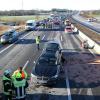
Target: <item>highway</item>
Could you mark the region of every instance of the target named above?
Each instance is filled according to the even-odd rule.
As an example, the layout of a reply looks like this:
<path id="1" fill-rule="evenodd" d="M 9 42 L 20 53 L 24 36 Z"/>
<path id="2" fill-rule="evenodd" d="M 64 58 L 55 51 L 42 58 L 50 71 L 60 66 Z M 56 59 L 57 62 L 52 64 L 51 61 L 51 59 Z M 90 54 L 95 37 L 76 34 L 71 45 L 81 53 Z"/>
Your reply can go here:
<path id="1" fill-rule="evenodd" d="M 12 44 L 5 46 L 1 46 L 0 51 L 0 62 L 1 76 L 2 78 L 3 71 L 6 69 L 10 69 L 13 71 L 19 67 L 19 66 L 23 66 L 27 73 L 30 75 L 33 67 L 34 67 L 34 61 L 36 61 L 42 52 L 44 47 L 45 43 L 50 40 L 58 40 L 60 45 L 62 49 L 66 49 L 64 53 L 67 60 L 67 63 L 63 66 L 64 70 L 64 73 L 61 73 L 59 80 L 58 80 L 56 85 L 50 87 L 46 86 L 35 86 L 32 82 L 31 84 L 29 80 L 29 87 L 27 90 L 27 96 L 28 100 L 100 100 L 100 84 L 99 86 L 100 78 L 99 74 L 100 75 L 98 71 L 100 71 L 100 68 L 98 67 L 100 64 L 94 65 L 96 64 L 91 65 L 91 69 L 90 67 L 86 67 L 89 65 L 89 61 L 92 60 L 93 62 L 93 60 L 98 58 L 98 56 L 94 57 L 88 50 L 85 50 L 81 47 L 80 42 L 78 35 L 70 34 L 66 34 L 62 31 L 32 31 L 25 34 L 24 34 L 18 41 L 13 44 Z M 36 47 L 35 40 L 34 41 L 36 35 L 40 35 L 41 39 L 40 50 L 38 51 Z M 68 57 L 67 55 L 66 52 L 73 52 L 74 50 L 75 59 L 70 58 L 70 53 Z M 0 86 L 0 92 L 2 92 L 2 86 Z M 79 73 L 80 77 L 76 75 Z M 84 62 L 87 64 L 83 64 Z M 86 76 L 89 75 L 89 77 Z M 87 62 L 85 61 L 88 60 Z M 70 63 L 73 62 L 75 63 Z M 97 74 L 96 76 L 94 75 Z M 76 63 L 76 67 L 75 65 Z M 90 79 L 91 77 L 91 81 Z M 0 80 L 1 82 L 1 78 Z"/>
<path id="2" fill-rule="evenodd" d="M 78 14 L 76 15 L 75 15 L 72 17 L 78 21 L 80 21 L 80 22 L 94 30 L 95 30 L 100 33 L 100 23 L 92 22 L 88 22 L 88 20 L 84 18 Z"/>

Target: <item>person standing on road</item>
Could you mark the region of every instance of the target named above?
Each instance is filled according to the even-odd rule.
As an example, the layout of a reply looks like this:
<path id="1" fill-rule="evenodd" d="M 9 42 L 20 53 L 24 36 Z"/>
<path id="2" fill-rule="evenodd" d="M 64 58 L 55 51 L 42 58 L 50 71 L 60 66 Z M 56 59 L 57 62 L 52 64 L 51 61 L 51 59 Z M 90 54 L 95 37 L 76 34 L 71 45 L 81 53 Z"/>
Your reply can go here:
<path id="1" fill-rule="evenodd" d="M 40 49 L 40 36 L 37 36 L 35 40 L 36 40 L 37 48 L 39 51 Z"/>
<path id="2" fill-rule="evenodd" d="M 12 100 L 12 84 L 11 75 L 10 77 L 11 71 L 10 70 L 6 70 L 4 73 L 3 77 L 2 81 L 3 79 L 3 83 L 4 93 L 4 99 L 2 100 Z"/>
<path id="3" fill-rule="evenodd" d="M 19 71 L 16 75 L 16 77 L 13 82 L 13 89 L 15 93 L 15 99 L 18 100 L 25 100 L 26 96 L 26 88 L 28 87 L 28 83 L 26 79 L 24 78 L 23 80 L 21 73 Z"/>

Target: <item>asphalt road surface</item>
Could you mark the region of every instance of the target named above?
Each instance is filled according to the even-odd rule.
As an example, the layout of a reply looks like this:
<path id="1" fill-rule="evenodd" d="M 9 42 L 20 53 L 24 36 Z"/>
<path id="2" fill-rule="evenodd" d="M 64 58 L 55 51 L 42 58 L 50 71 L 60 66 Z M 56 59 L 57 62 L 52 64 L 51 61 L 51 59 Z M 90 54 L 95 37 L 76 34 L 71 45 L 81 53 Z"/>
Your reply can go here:
<path id="1" fill-rule="evenodd" d="M 19 66 L 23 66 L 29 75 L 29 77 L 31 72 L 34 65 L 34 61 L 36 61 L 42 52 L 44 45 L 47 41 L 52 40 L 54 39 L 59 41 L 60 44 L 62 49 L 66 49 L 64 53 L 65 53 L 65 57 L 67 57 L 66 54 L 67 50 L 69 52 L 76 52 L 76 56 L 78 56 L 75 58 L 83 58 L 88 60 L 91 59 L 97 59 L 91 54 L 89 54 L 89 51 L 85 50 L 81 47 L 80 42 L 78 35 L 68 34 L 66 34 L 62 31 L 38 31 L 40 32 L 34 31 L 33 32 L 29 32 L 21 37 L 16 43 L 9 45 L 0 48 L 0 71 L 1 79 L 4 70 L 9 68 L 10 69 L 13 71 L 19 67 Z M 92 74 L 87 68 L 87 70 L 83 71 L 84 70 L 82 66 L 80 67 L 81 66 L 76 67 L 72 66 L 74 64 L 68 63 L 67 62 L 67 66 L 65 63 L 64 69 L 64 73 L 61 73 L 60 77 L 56 84 L 52 86 L 35 86 L 32 82 L 31 84 L 29 80 L 30 87 L 27 89 L 27 99 L 30 100 L 100 100 L 100 84 L 99 86 L 100 80 L 99 83 L 96 79 L 97 83 L 95 84 L 90 85 L 88 84 L 81 84 L 86 77 L 85 72 L 88 70 L 87 74 L 88 73 L 89 73 L 92 75 L 93 81 L 95 82 L 94 74 Z M 36 47 L 35 40 L 34 40 L 36 35 L 40 35 L 41 39 L 40 50 L 38 51 Z M 80 76 L 83 75 L 81 79 L 80 77 L 81 82 L 78 83 L 77 78 L 74 79 L 74 81 L 72 76 L 77 73 L 80 69 L 81 71 Z M 2 92 L 2 83 L 0 78 L 0 92 Z M 77 55 L 77 52 L 78 53 L 80 54 Z M 98 64 L 99 66 L 100 68 L 100 64 Z M 71 58 L 66 58 L 69 59 L 70 59 Z M 72 62 L 73 60 L 73 59 L 71 60 Z M 100 78 L 100 76 L 97 77 Z M 79 62 L 82 60 L 78 61 Z M 75 62 L 74 65 L 76 64 Z M 81 53 L 81 57 L 80 55 Z M 100 73 L 99 71 L 98 73 Z M 86 56 L 83 56 L 84 55 Z M 88 58 L 85 58 L 86 57 Z M 72 70 L 74 71 L 71 71 Z"/>
<path id="2" fill-rule="evenodd" d="M 79 20 L 81 22 L 93 27 L 97 30 L 100 31 L 100 23 L 94 22 L 90 22 L 86 19 L 79 15 L 75 15 L 74 18 Z"/>

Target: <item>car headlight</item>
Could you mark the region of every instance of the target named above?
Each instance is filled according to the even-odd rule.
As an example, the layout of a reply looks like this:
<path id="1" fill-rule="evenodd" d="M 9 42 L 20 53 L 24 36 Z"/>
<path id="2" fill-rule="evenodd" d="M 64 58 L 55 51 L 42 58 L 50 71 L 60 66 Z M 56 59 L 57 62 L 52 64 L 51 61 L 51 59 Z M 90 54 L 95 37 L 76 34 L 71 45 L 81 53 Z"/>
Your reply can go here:
<path id="1" fill-rule="evenodd" d="M 1 38 L 1 42 L 6 42 L 4 41 L 6 40 Z"/>

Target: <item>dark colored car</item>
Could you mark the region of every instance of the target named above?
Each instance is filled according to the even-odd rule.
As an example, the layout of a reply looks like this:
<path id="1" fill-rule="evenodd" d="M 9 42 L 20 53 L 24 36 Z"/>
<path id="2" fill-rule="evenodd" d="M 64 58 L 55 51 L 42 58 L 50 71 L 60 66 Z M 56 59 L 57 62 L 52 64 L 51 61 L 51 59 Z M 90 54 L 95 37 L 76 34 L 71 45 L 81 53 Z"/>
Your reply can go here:
<path id="1" fill-rule="evenodd" d="M 18 40 L 18 33 L 14 30 L 10 30 L 12 31 L 5 32 L 1 37 L 0 42 L 3 44 L 8 43 L 12 43 L 17 40 Z"/>
<path id="2" fill-rule="evenodd" d="M 60 50 L 60 46 L 58 42 L 56 41 L 49 41 L 48 43 L 47 41 L 44 51 L 55 51 L 55 52 Z"/>
<path id="3" fill-rule="evenodd" d="M 42 57 L 43 55 L 46 56 L 55 56 L 57 60 L 57 63 L 60 63 L 60 53 L 61 49 L 60 44 L 56 41 L 50 41 L 46 43 L 45 48 L 43 51 Z"/>
<path id="4" fill-rule="evenodd" d="M 58 82 L 56 80 L 58 79 L 60 70 L 60 65 L 57 64 L 56 57 L 55 58 L 52 54 L 52 56 L 50 55 L 48 56 L 44 54 L 42 55 L 41 55 L 36 64 L 34 68 L 33 69 L 32 73 L 31 74 L 31 81 L 38 84 L 52 84 Z"/>

